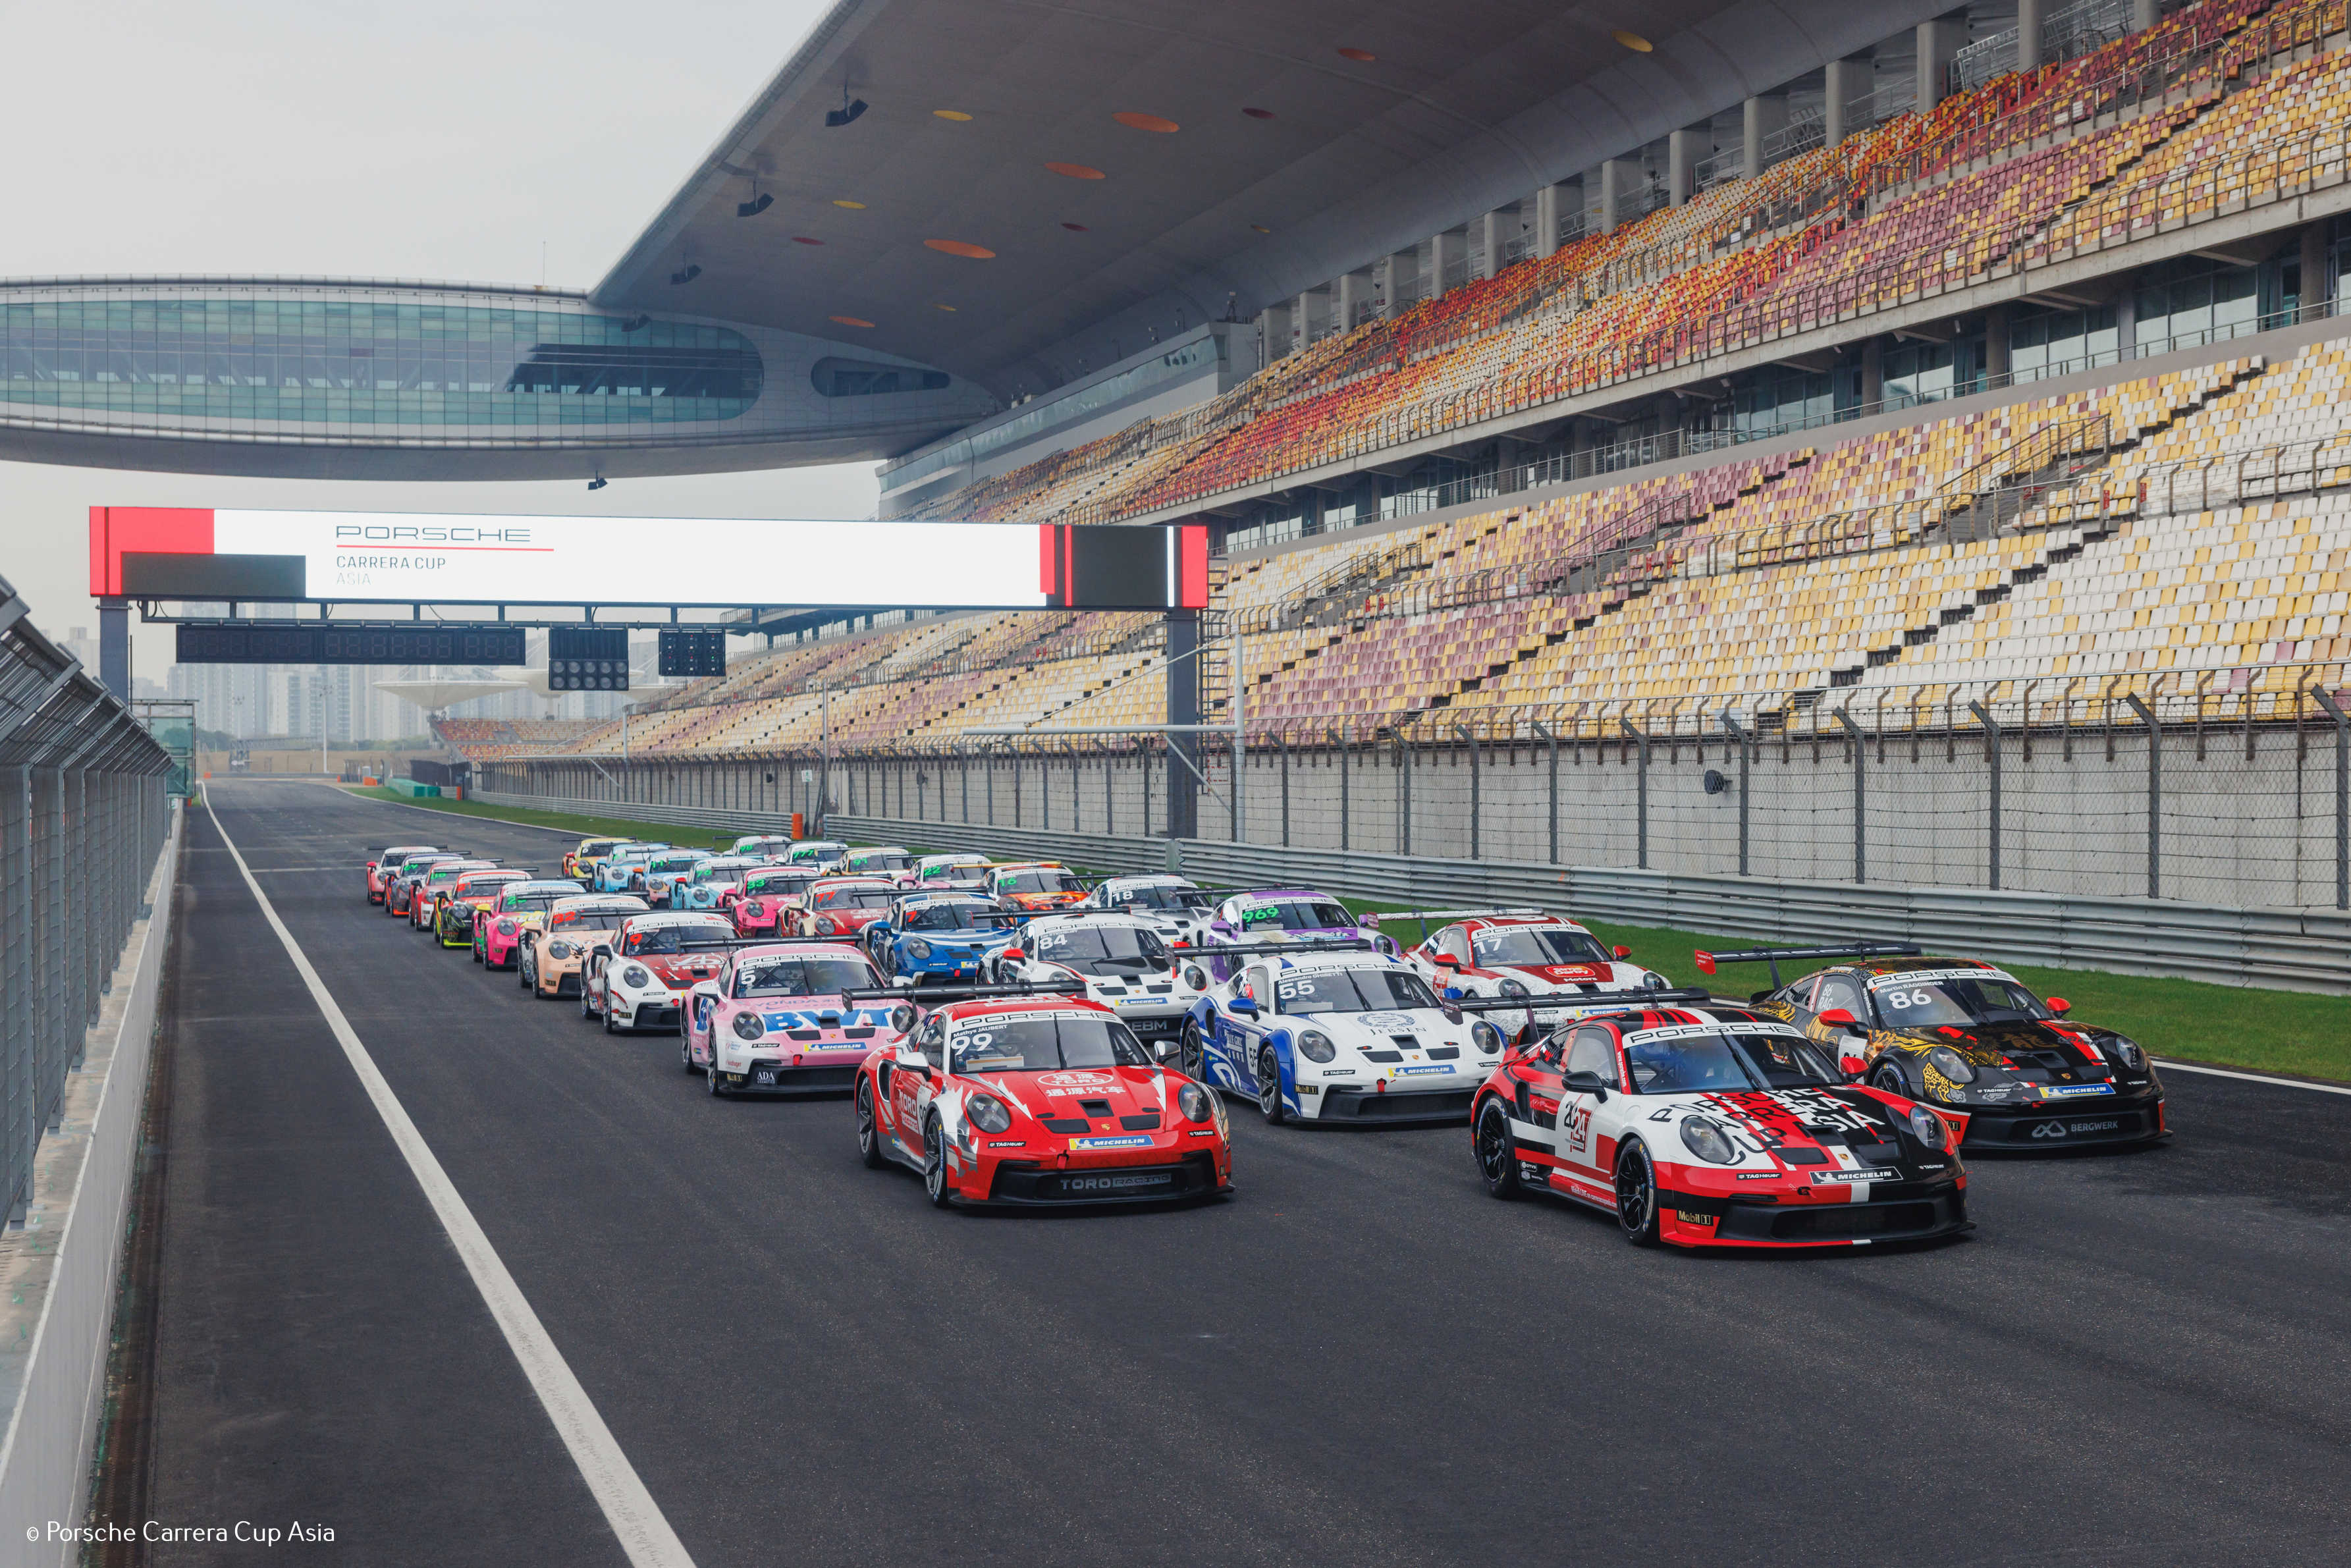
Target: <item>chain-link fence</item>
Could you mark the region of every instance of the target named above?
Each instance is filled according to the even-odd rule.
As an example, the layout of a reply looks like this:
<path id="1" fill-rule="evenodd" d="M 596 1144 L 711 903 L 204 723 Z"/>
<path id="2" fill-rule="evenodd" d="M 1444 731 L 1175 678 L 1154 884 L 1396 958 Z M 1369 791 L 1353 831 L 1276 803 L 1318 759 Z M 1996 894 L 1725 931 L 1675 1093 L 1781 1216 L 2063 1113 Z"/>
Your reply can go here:
<path id="1" fill-rule="evenodd" d="M 1761 878 L 2170 899 L 2244 908 L 2351 907 L 2351 737 L 2343 664 L 2100 674 L 1935 685 L 1874 685 L 1763 694 L 1345 716 L 1249 726 L 1237 778 L 1230 735 L 1202 736 L 1197 836 L 1272 845 Z M 1167 770 L 1189 766 L 1161 737 L 1012 737 L 846 755 L 664 759 L 633 767 L 560 758 L 486 766 L 486 787 L 503 792 L 754 811 L 795 811 L 1117 835 L 1167 832 Z"/>
<path id="2" fill-rule="evenodd" d="M 59 1115 L 66 1076 L 75 1067 L 131 927 L 144 913 L 142 895 L 168 832 L 170 753 L 77 663 L 32 627 L 21 598 L 0 579 L 0 1189 L 12 1224 L 21 1223 L 36 1145 Z"/>

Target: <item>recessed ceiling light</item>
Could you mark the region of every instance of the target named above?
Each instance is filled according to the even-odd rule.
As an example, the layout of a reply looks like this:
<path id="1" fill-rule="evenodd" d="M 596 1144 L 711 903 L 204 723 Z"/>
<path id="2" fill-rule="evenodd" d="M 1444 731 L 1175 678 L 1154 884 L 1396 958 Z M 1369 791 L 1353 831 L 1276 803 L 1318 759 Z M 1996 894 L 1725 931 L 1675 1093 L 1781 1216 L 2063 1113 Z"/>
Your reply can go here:
<path id="1" fill-rule="evenodd" d="M 1353 61 L 1364 63 L 1370 63 L 1377 60 L 1377 56 L 1370 51 L 1356 47 L 1341 47 L 1336 51 L 1342 57 Z"/>
<path id="2" fill-rule="evenodd" d="M 848 315 L 833 315 L 828 319 L 834 322 L 845 326 L 864 329 L 872 329 L 875 324 L 870 320 Z"/>
<path id="3" fill-rule="evenodd" d="M 1061 226 L 1069 231 L 1081 233 L 1088 232 L 1088 226 L 1083 225 L 1071 222 L 1063 222 Z"/>
<path id="4" fill-rule="evenodd" d="M 922 242 L 925 246 L 942 253 L 972 259 L 994 259 L 997 253 L 991 249 L 973 243 L 948 239 L 931 238 Z"/>
<path id="5" fill-rule="evenodd" d="M 1253 224 L 1249 225 L 1254 231 L 1260 234 L 1269 234 L 1272 232 L 1270 227 L 1260 225 Z"/>
<path id="6" fill-rule="evenodd" d="M 1064 177 L 1081 180 L 1098 181 L 1107 178 L 1102 171 L 1087 165 L 1069 162 L 1049 162 L 1043 166 L 1050 172 Z"/>
<path id="7" fill-rule="evenodd" d="M 1623 29 L 1616 29 L 1612 34 L 1613 38 L 1621 46 L 1632 51 L 1646 54 L 1653 51 L 1654 46 L 1648 39 L 1637 34 Z"/>
<path id="8" fill-rule="evenodd" d="M 956 122 L 968 122 L 974 118 L 971 114 L 958 110 L 943 109 L 932 110 L 935 117 L 946 120 Z"/>
<path id="9" fill-rule="evenodd" d="M 793 243 L 808 246 L 822 246 L 825 242 L 819 238 L 802 235 L 793 236 Z"/>
<path id="10" fill-rule="evenodd" d="M 847 199 L 834 199 L 832 204 L 838 207 L 850 210 L 864 210 L 867 204 Z"/>
<path id="11" fill-rule="evenodd" d="M 1259 120 L 1270 120 L 1275 118 L 1274 111 L 1261 108 L 1252 107 L 1245 107 L 1241 111 L 1246 116 Z"/>
<path id="12" fill-rule="evenodd" d="M 1180 130 L 1178 123 L 1159 116 L 1134 111 L 1122 111 L 1112 116 L 1117 122 L 1134 129 L 1158 133 L 1174 133 Z"/>

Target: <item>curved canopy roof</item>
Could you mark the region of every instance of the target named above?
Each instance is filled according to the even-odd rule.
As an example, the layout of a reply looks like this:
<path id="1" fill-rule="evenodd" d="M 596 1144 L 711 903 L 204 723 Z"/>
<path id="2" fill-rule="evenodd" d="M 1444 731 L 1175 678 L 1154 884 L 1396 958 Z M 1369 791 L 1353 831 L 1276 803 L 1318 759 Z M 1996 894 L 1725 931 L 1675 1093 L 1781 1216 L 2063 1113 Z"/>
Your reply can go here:
<path id="1" fill-rule="evenodd" d="M 1045 390 L 1205 319 L 1244 315 L 1708 116 L 1939 13 L 1936 0 L 1464 0 L 1444 6 L 1395 0 L 1193 0 L 1173 7 L 1156 0 L 840 0 L 594 292 L 597 304 L 755 323 L 874 347 L 968 376 L 1005 397 Z M 827 117 L 861 102 L 864 109 L 839 126 Z"/>

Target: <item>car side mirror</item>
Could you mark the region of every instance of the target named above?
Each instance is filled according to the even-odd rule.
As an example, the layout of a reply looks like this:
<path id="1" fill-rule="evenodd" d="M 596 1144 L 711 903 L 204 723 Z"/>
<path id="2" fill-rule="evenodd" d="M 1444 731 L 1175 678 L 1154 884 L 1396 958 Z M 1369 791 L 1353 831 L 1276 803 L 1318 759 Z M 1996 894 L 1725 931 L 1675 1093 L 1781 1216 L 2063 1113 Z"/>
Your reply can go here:
<path id="1" fill-rule="evenodd" d="M 2071 1004 L 2067 999 L 2057 997 L 2046 998 L 2046 1005 L 2053 1014 L 2062 1016 L 2071 1011 Z"/>
<path id="2" fill-rule="evenodd" d="M 1862 1077 L 1866 1066 L 1865 1059 L 1857 1056 L 1844 1055 L 1838 1059 L 1839 1071 L 1849 1080 L 1858 1082 Z"/>
<path id="3" fill-rule="evenodd" d="M 1462 966 L 1458 958 L 1449 955 L 1438 954 L 1432 958 L 1433 965 L 1458 970 Z"/>
<path id="4" fill-rule="evenodd" d="M 1442 999 L 1450 1002 L 1457 1002 L 1464 998 L 1466 992 L 1460 987 L 1446 987 L 1441 993 Z"/>
<path id="5" fill-rule="evenodd" d="M 1566 1072 L 1562 1080 L 1563 1087 L 1573 1092 L 1591 1093 L 1604 1101 L 1608 1092 L 1608 1085 L 1599 1072 L 1589 1071 Z"/>
<path id="6" fill-rule="evenodd" d="M 1236 997 L 1228 1003 L 1228 1010 L 1238 1016 L 1255 1018 L 1259 1015 L 1259 1009 L 1254 1000 L 1246 997 Z"/>
<path id="7" fill-rule="evenodd" d="M 705 998 L 714 1001 L 721 999 L 722 994 L 715 982 L 706 981 L 696 984 L 692 989 L 692 994 L 699 998 Z"/>
<path id="8" fill-rule="evenodd" d="M 1155 1060 L 1164 1063 L 1176 1057 L 1179 1051 L 1179 1042 L 1174 1040 L 1163 1039 L 1154 1042 L 1153 1052 Z"/>
<path id="9" fill-rule="evenodd" d="M 1633 956 L 1632 950 L 1628 946 L 1619 945 L 1613 948 L 1614 956 L 1619 960 L 1630 959 Z"/>
<path id="10" fill-rule="evenodd" d="M 1211 921 L 1211 929 L 1219 932 L 1228 934 L 1234 929 L 1230 923 L 1221 920 Z"/>
<path id="11" fill-rule="evenodd" d="M 1208 977 L 1196 965 L 1185 966 L 1183 972 L 1184 982 L 1190 989 L 1200 990 L 1207 989 L 1209 986 Z"/>
<path id="12" fill-rule="evenodd" d="M 1820 1021 L 1830 1026 L 1851 1030 L 1863 1029 L 1861 1023 L 1850 1010 L 1841 1008 L 1832 1008 L 1818 1015 Z"/>
<path id="13" fill-rule="evenodd" d="M 1024 950 L 1016 945 L 1006 948 L 999 956 L 1006 960 L 1015 962 L 1025 962 L 1027 956 Z"/>

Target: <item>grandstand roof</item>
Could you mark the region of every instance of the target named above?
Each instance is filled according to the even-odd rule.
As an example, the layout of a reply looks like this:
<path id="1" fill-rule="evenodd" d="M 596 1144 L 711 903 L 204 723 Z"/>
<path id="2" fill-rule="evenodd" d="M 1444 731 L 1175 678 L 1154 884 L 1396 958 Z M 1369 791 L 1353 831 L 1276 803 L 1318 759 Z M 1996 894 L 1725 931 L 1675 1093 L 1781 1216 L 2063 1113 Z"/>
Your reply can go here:
<path id="1" fill-rule="evenodd" d="M 1024 0 L 839 0 L 593 293 L 596 303 L 752 322 L 874 347 L 968 376 L 1007 397 L 1046 390 L 1199 320 L 1256 310 L 1784 82 L 1940 12 L 1938 0 L 1667 0 L 1660 4 L 1480 0 L 1438 7 L 1396 0 L 1195 0 L 1187 5 L 1104 0 L 1081 7 Z M 825 124 L 845 98 L 869 106 L 846 126 Z M 773 204 L 749 219 L 736 214 L 757 193 Z"/>

